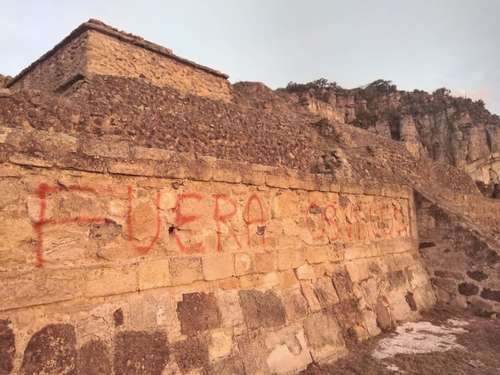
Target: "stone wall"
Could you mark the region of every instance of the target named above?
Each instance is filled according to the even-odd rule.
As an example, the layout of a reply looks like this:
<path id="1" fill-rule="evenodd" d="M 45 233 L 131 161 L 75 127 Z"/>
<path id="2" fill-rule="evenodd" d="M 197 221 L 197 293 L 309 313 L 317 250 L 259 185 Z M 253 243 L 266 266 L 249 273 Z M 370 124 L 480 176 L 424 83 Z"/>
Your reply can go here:
<path id="1" fill-rule="evenodd" d="M 133 146 L 110 139 L 93 140 L 54 133 L 2 128 L 0 132 L 0 275 L 2 286 L 0 290 L 0 374 L 155 374 L 174 373 L 245 374 L 294 373 L 311 363 L 335 360 L 357 342 L 392 328 L 398 322 L 417 318 L 420 311 L 434 305 L 434 295 L 417 250 L 416 222 L 412 191 L 395 186 L 353 186 L 322 177 L 249 164 L 234 163 Z"/>
<path id="2" fill-rule="evenodd" d="M 15 90 L 28 89 L 35 89 L 53 92 L 63 89 L 65 85 L 77 78 L 86 74 L 86 52 L 88 40 L 88 33 L 83 33 L 70 41 L 63 47 L 58 49 L 51 55 L 47 58 L 32 66 L 32 69 L 18 79 L 16 76 L 10 84 L 10 88 Z"/>
<path id="3" fill-rule="evenodd" d="M 167 86 L 173 87 L 182 93 L 208 97 L 216 100 L 231 101 L 231 90 L 229 82 L 224 78 L 184 64 L 178 61 L 134 45 L 126 43 L 104 34 L 94 31 L 90 31 L 89 45 L 87 53 L 88 59 L 88 72 L 92 74 L 119 76 L 137 78 L 142 78 L 160 87 Z"/>
<path id="4" fill-rule="evenodd" d="M 440 302 L 470 309 L 479 315 L 489 317 L 500 313 L 500 246 L 491 239 L 485 236 L 470 223 L 464 222 L 464 219 L 432 203 L 420 194 L 417 198 L 417 213 L 420 242 L 420 250 L 430 273 L 437 297 Z M 479 211 L 484 208 L 476 207 Z M 500 211 L 500 205 L 497 206 Z"/>
<path id="5" fill-rule="evenodd" d="M 161 87 L 169 86 L 184 94 L 191 94 L 229 102 L 232 98 L 231 87 L 226 75 L 175 55 L 168 49 L 147 41 L 134 35 L 119 31 L 98 21 L 90 20 L 76 29 L 55 47 L 40 58 L 14 78 L 10 85 L 14 89 L 34 89 L 55 92 L 63 92 L 79 80 L 92 75 L 114 76 L 144 79 L 148 82 Z"/>

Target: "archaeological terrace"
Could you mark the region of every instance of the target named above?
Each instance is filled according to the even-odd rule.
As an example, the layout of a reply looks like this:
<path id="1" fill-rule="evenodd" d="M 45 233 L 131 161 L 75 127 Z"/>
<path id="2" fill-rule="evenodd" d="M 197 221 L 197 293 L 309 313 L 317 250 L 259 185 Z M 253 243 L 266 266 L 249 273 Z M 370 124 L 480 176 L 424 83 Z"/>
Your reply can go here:
<path id="1" fill-rule="evenodd" d="M 415 321 L 438 303 L 468 309 L 484 317 L 500 313 L 499 202 L 483 197 L 470 176 L 458 168 L 410 153 L 406 144 L 339 122 L 327 120 L 302 105 L 298 97 L 253 83 L 230 84 L 225 74 L 177 56 L 172 51 L 91 19 L 74 30 L 71 34 L 0 89 L 0 283 L 0 374 L 288 374 L 302 371 L 312 364 L 333 363 L 347 354 L 354 346 L 408 321 Z"/>

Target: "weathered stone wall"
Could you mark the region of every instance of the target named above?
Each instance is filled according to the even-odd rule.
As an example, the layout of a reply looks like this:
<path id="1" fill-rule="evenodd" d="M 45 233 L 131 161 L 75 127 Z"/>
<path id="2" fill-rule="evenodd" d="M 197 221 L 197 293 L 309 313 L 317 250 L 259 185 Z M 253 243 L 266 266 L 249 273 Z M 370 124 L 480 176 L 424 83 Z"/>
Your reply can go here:
<path id="1" fill-rule="evenodd" d="M 476 313 L 482 316 L 490 316 L 500 313 L 500 248 L 498 244 L 485 237 L 470 224 L 465 222 L 459 217 L 432 203 L 423 197 L 418 195 L 417 204 L 417 214 L 421 253 L 430 272 L 438 300 L 443 303 L 471 309 Z M 484 208 L 476 207 L 479 211 Z M 499 211 L 500 205 L 497 205 Z"/>
<path id="2" fill-rule="evenodd" d="M 45 132 L 4 129 L 0 130 L 0 281 L 0 364 L 1 374 L 150 374 L 175 373 L 256 374 L 296 372 L 311 363 L 333 360 L 345 353 L 351 343 L 373 336 L 403 320 L 418 318 L 419 311 L 433 306 L 434 295 L 417 250 L 416 223 L 412 191 L 392 186 L 373 187 L 338 184 L 328 178 L 248 164 L 231 163 L 208 158 L 194 159 L 177 153 L 132 146 L 107 139 L 95 140 Z"/>
<path id="3" fill-rule="evenodd" d="M 58 50 L 46 59 L 33 66 L 33 68 L 19 79 L 15 79 L 9 88 L 16 90 L 25 89 L 35 89 L 53 92 L 64 87 L 64 85 L 76 78 L 86 74 L 86 51 L 88 40 L 88 33 L 83 33 Z"/>
<path id="4" fill-rule="evenodd" d="M 88 60 L 88 73 L 95 74 L 142 78 L 160 87 L 167 86 L 175 88 L 182 93 L 208 97 L 216 100 L 231 101 L 231 88 L 227 79 L 187 65 L 173 59 L 131 44 L 126 43 L 104 34 L 94 31 L 90 31 L 89 43 L 87 52 Z"/>
<path id="5" fill-rule="evenodd" d="M 168 49 L 154 44 L 134 35 L 122 32 L 97 21 L 90 20 L 73 31 L 69 36 L 14 78 L 10 85 L 14 89 L 35 89 L 53 92 L 63 92 L 76 82 L 85 77 L 92 75 L 99 75 L 140 78 L 160 87 L 170 86 L 183 94 L 191 94 L 228 102 L 232 100 L 231 86 L 224 74 L 175 55 Z"/>

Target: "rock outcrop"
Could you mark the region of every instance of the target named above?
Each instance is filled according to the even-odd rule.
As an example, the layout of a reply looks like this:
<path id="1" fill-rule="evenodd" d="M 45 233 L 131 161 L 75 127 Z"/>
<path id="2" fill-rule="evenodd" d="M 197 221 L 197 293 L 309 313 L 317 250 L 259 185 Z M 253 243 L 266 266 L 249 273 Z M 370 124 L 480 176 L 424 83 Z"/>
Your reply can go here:
<path id="1" fill-rule="evenodd" d="M 465 170 L 476 180 L 485 183 L 498 183 L 497 179 L 500 174 L 500 161 L 491 156 L 500 151 L 500 118 L 487 110 L 482 101 L 474 101 L 470 99 L 452 96 L 448 90 L 440 89 L 431 94 L 417 90 L 409 92 L 399 90 L 388 81 L 379 80 L 361 88 L 345 89 L 321 79 L 307 84 L 289 84 L 286 90 L 297 101 L 310 111 L 330 120 L 350 124 L 405 143 L 409 151 L 415 156 L 427 155 L 437 161 L 442 161 Z"/>

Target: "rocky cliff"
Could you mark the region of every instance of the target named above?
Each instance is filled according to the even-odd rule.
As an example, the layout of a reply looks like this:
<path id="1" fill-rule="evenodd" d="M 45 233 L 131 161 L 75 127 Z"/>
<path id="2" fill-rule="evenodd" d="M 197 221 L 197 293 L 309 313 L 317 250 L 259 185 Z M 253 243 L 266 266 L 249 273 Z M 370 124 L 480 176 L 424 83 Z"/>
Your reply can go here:
<path id="1" fill-rule="evenodd" d="M 418 90 L 411 92 L 398 90 L 390 81 L 379 80 L 361 88 L 345 89 L 324 79 L 304 84 L 290 83 L 283 92 L 290 94 L 293 100 L 315 113 L 329 120 L 353 125 L 357 127 L 369 130 L 385 137 L 404 142 L 411 153 L 418 157 L 425 155 L 437 161 L 445 162 L 465 170 L 476 180 L 487 184 L 498 183 L 500 168 L 498 153 L 500 149 L 500 118 L 487 110 L 481 100 L 476 101 L 466 98 L 452 96 L 449 90 L 444 88 L 436 90 L 433 94 Z"/>

